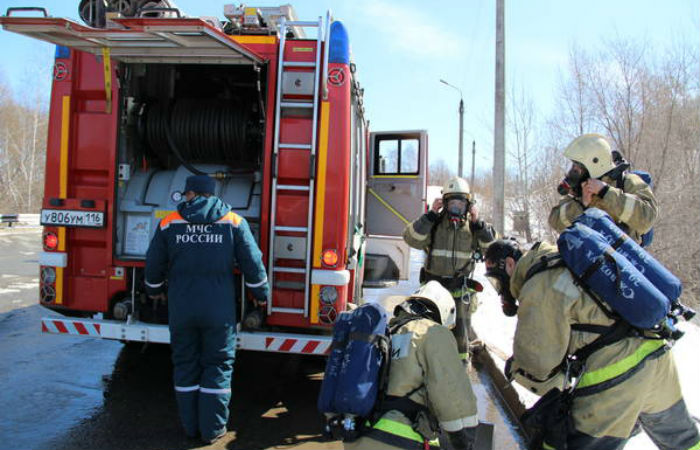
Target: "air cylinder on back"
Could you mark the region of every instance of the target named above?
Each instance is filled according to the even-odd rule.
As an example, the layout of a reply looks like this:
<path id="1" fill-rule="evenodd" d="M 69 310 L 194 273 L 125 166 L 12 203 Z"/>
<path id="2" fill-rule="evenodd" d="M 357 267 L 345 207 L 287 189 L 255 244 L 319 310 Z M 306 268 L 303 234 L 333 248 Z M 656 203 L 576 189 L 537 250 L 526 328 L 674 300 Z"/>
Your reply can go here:
<path id="1" fill-rule="evenodd" d="M 603 236 L 581 222 L 577 222 L 562 232 L 557 242 L 560 254 L 569 269 L 594 293 L 632 326 L 643 329 L 650 329 L 663 322 L 670 309 L 670 300 L 660 291 L 628 260 L 620 252 L 615 252 Z"/>
<path id="2" fill-rule="evenodd" d="M 672 302 L 676 301 L 680 296 L 682 291 L 682 282 L 649 253 L 620 229 L 606 212 L 597 208 L 589 208 L 574 221 L 585 225 L 601 234 L 606 241 L 628 260 L 660 291 Z"/>

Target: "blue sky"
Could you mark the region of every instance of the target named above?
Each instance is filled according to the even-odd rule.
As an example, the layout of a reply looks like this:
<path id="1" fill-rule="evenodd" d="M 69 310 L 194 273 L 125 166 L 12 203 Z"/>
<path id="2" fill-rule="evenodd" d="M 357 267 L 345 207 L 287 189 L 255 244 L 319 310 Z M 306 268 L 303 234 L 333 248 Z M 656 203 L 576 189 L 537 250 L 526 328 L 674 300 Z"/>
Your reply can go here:
<path id="1" fill-rule="evenodd" d="M 462 89 L 465 102 L 465 173 L 469 174 L 471 141 L 475 139 L 477 147 L 477 171 L 490 170 L 492 153 L 494 74 L 495 0 L 442 1 L 434 7 L 424 1 L 408 0 L 297 0 L 292 3 L 301 19 L 314 19 L 328 9 L 347 26 L 360 81 L 365 88 L 365 103 L 373 131 L 426 128 L 429 132 L 431 160 L 443 159 L 456 170 L 458 138 L 458 92 L 438 82 L 442 78 Z M 559 74 L 566 69 L 568 51 L 573 43 L 585 49 L 599 48 L 604 40 L 617 36 L 644 42 L 659 50 L 675 41 L 686 40 L 697 42 L 700 35 L 700 4 L 695 0 L 532 0 L 526 1 L 506 0 L 506 88 L 523 90 L 532 98 L 541 118 L 551 114 Z M 18 91 L 48 87 L 48 76 L 37 77 L 37 68 L 50 69 L 53 55 L 53 46 L 0 30 L 0 75 Z M 10 6 L 46 6 L 52 16 L 77 17 L 77 0 L 0 0 L 0 11 Z M 181 11 L 191 16 L 223 16 L 223 2 L 207 0 L 175 0 Z M 259 1 L 248 5 L 275 6 L 283 2 Z"/>

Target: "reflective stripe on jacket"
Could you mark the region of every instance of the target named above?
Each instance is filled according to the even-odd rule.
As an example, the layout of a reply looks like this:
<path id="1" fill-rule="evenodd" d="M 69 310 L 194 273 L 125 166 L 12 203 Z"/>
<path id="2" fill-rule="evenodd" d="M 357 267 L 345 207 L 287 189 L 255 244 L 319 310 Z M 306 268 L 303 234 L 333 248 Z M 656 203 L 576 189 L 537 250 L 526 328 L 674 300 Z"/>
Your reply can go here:
<path id="1" fill-rule="evenodd" d="M 428 319 L 420 319 L 411 321 L 399 328 L 392 336 L 392 358 L 387 389 L 387 396 L 403 397 L 412 392 L 408 398 L 420 405 L 426 406 L 435 417 L 444 431 L 453 432 L 466 427 L 476 427 L 478 423 L 476 399 L 467 374 L 458 356 L 457 344 L 450 330 Z M 411 429 L 411 424 L 408 418 L 398 411 L 390 410 L 382 416 L 387 426 L 380 429 L 385 432 Z M 399 436 L 408 437 L 403 431 Z M 393 425 L 389 427 L 393 422 L 404 426 Z M 374 428 L 379 429 L 375 423 Z"/>
<path id="2" fill-rule="evenodd" d="M 409 425 L 398 421 L 385 418 L 381 418 L 372 426 L 366 434 L 367 437 L 401 448 L 417 448 L 424 449 L 424 438 Z M 434 439 L 428 442 L 429 448 L 434 449 L 440 448 L 439 439 Z"/>
<path id="3" fill-rule="evenodd" d="M 530 267 L 545 255 L 557 252 L 557 247 L 543 242 L 536 250 L 531 250 L 518 261 L 511 282 L 511 292 L 519 301 L 518 318 L 513 347 L 513 362 L 511 369 L 516 381 L 540 395 L 555 387 L 562 388 L 564 373 L 560 372 L 548 379 L 554 368 L 558 367 L 567 354 L 571 354 L 596 339 L 598 334 L 570 329 L 572 324 L 588 324 L 610 326 L 615 322 L 576 284 L 567 268 L 555 268 L 538 273 L 525 281 L 525 276 Z M 604 385 L 614 380 L 622 382 L 625 374 L 633 370 L 647 358 L 657 356 L 665 350 L 664 340 L 649 340 L 633 337 L 629 337 L 598 350 L 589 357 L 586 363 L 586 370 L 578 386 L 579 394 L 597 385 Z"/>
<path id="4" fill-rule="evenodd" d="M 255 297 L 261 299 L 267 299 L 269 290 L 261 253 L 245 219 L 230 211 L 230 207 L 216 197 L 198 197 L 178 205 L 178 210 L 162 219 L 153 237 L 146 255 L 145 281 L 147 294 L 152 295 L 164 292 L 164 281 L 168 281 L 169 322 L 171 326 L 211 326 L 235 324 L 235 301 L 234 268 L 239 268 Z"/>
<path id="5" fill-rule="evenodd" d="M 483 251 L 496 237 L 496 233 L 492 226 L 480 220 L 475 223 L 466 222 L 460 226 L 454 223 L 445 215 L 439 215 L 430 211 L 406 226 L 403 233 L 403 238 L 411 247 L 426 251 L 431 257 L 425 261 L 426 270 L 433 275 L 445 277 L 470 273 L 473 265 L 472 256 L 475 247 L 479 247 Z"/>
<path id="6" fill-rule="evenodd" d="M 616 188 L 615 180 L 605 176 L 601 179 L 608 185 L 607 190 L 602 198 L 595 194 L 589 206 L 601 209 L 607 212 L 618 225 L 623 224 L 630 236 L 637 242 L 641 242 L 641 235 L 649 231 L 654 225 L 658 217 L 658 204 L 656 198 L 651 189 L 637 174 L 624 174 L 623 189 Z M 560 232 L 572 224 L 575 219 L 583 212 L 584 207 L 580 201 L 569 196 L 565 196 L 558 205 L 552 208 L 548 220 L 551 227 Z"/>

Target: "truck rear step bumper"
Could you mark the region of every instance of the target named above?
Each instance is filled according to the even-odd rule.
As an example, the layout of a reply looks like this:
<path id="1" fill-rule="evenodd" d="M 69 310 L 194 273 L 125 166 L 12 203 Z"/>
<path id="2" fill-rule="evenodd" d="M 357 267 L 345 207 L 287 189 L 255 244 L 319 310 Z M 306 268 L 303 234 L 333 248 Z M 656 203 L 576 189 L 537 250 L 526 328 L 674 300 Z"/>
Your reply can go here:
<path id="1" fill-rule="evenodd" d="M 85 319 L 46 317 L 41 319 L 42 332 L 56 334 L 73 335 L 116 340 L 170 344 L 169 326 L 133 321 L 129 323 L 120 321 L 96 319 Z M 238 331 L 237 336 L 237 349 L 258 351 L 318 355 L 326 355 L 330 352 L 331 336 L 284 333 Z"/>

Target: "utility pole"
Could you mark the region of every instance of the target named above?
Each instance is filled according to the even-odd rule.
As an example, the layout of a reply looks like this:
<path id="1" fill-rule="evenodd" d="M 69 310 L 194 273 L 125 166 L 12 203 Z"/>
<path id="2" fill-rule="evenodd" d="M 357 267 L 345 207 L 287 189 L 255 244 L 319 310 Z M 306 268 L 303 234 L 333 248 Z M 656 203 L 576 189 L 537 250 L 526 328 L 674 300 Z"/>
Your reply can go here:
<path id="1" fill-rule="evenodd" d="M 460 119 L 459 128 L 459 147 L 458 168 L 458 175 L 460 178 L 463 177 L 463 125 L 464 107 L 463 100 L 464 99 L 460 98 L 459 111 L 459 121 Z"/>
<path id="2" fill-rule="evenodd" d="M 494 141 L 493 191 L 494 199 L 494 225 L 498 234 L 504 235 L 504 208 L 505 186 L 505 137 L 504 133 L 505 127 L 505 59 L 504 0 L 496 0 L 496 34 L 495 69 L 495 108 Z"/>
<path id="3" fill-rule="evenodd" d="M 472 153 L 471 170 L 470 185 L 473 189 L 474 184 L 475 164 L 475 141 L 473 141 L 472 144 Z"/>
<path id="4" fill-rule="evenodd" d="M 463 124 L 464 106 L 462 93 L 461 89 L 449 83 L 443 79 L 440 79 L 440 82 L 458 91 L 460 95 L 459 112 L 459 129 L 458 168 L 458 176 L 463 178 Z"/>

